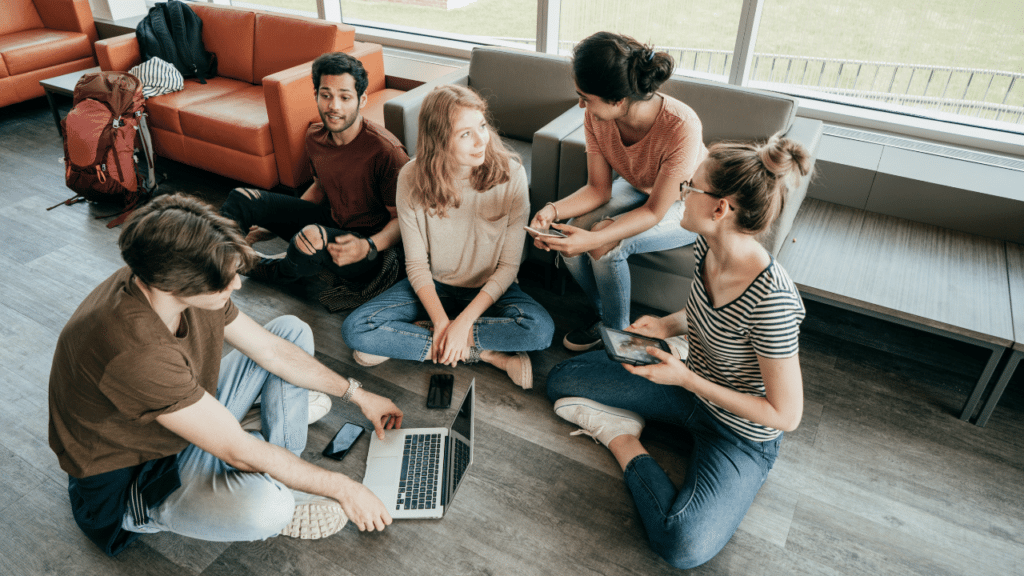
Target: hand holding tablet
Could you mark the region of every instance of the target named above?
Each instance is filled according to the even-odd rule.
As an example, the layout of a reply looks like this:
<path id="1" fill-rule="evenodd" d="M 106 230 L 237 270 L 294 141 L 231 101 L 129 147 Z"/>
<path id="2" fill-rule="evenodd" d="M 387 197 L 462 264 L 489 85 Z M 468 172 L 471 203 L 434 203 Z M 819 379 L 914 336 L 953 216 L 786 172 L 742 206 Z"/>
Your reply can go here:
<path id="1" fill-rule="evenodd" d="M 649 354 L 645 349 L 649 346 L 660 349 L 668 353 L 672 353 L 671 349 L 664 340 L 648 337 L 633 333 L 606 327 L 602 325 L 600 329 L 601 336 L 604 343 L 606 352 L 611 359 L 621 363 L 639 366 L 660 363 L 660 360 Z"/>

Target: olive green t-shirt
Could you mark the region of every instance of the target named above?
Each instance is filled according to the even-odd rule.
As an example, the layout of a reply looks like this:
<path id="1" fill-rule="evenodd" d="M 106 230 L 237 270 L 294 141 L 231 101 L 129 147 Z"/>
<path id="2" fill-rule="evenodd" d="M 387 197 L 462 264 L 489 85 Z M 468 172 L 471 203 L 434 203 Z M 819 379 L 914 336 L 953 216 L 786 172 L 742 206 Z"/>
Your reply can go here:
<path id="1" fill-rule="evenodd" d="M 230 300 L 222 310 L 211 311 L 189 308 L 182 313 L 180 332 L 172 335 L 134 281 L 131 271 L 126 266 L 98 286 L 80 305 L 60 334 L 54 355 L 49 384 L 49 443 L 64 470 L 72 476 L 82 478 L 135 465 L 181 452 L 189 443 L 155 421 L 157 416 L 183 409 L 199 401 L 205 392 L 216 395 L 225 326 L 237 317 L 238 311 Z"/>

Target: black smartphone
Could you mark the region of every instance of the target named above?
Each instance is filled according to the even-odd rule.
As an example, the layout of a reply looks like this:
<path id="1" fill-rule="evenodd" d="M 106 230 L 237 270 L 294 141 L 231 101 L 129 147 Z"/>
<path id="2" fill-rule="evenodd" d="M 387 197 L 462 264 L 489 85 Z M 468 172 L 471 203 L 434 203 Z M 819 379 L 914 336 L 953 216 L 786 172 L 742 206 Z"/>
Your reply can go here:
<path id="1" fill-rule="evenodd" d="M 435 374 L 431 376 L 427 397 L 426 408 L 437 409 L 446 409 L 450 407 L 451 402 L 454 378 L 453 374 Z"/>
<path id="2" fill-rule="evenodd" d="M 362 434 L 365 431 L 363 427 L 352 423 L 346 423 L 339 431 L 328 445 L 322 452 L 323 456 L 341 461 L 347 454 L 350 449 Z"/>
<path id="3" fill-rule="evenodd" d="M 648 337 L 633 333 L 600 326 L 600 332 L 605 345 L 606 352 L 610 359 L 622 363 L 634 365 L 658 364 L 660 361 L 646 352 L 646 347 L 650 346 L 671 353 L 671 349 L 664 340 Z"/>

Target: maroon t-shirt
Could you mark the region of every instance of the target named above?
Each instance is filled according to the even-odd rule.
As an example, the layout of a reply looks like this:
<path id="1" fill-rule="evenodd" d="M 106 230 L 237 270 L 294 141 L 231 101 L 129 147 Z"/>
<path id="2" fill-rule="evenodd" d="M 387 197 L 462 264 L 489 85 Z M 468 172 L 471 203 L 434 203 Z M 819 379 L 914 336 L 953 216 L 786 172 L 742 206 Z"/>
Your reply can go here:
<path id="1" fill-rule="evenodd" d="M 317 178 L 329 205 L 332 217 L 340 228 L 376 233 L 390 221 L 395 213 L 395 192 L 399 171 L 409 159 L 402 144 L 388 130 L 363 117 L 360 131 L 349 144 L 338 146 L 322 123 L 311 124 L 306 136 L 306 147 L 313 174 Z"/>

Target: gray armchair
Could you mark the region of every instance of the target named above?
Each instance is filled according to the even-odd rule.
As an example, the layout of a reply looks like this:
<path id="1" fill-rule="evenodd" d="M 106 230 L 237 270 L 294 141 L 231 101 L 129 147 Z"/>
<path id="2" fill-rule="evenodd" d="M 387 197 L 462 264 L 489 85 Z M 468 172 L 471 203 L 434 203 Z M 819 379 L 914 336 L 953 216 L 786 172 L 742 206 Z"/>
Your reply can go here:
<path id="1" fill-rule="evenodd" d="M 779 132 L 803 145 L 815 160 L 823 128 L 822 121 L 796 117 L 798 101 L 790 96 L 726 84 L 675 76 L 665 83 L 659 91 L 678 99 L 692 107 L 702 122 L 704 142 L 709 145 L 722 140 L 763 140 Z M 664 311 L 676 311 L 686 306 L 695 265 L 692 245 L 666 251 L 634 255 L 629 258 L 633 301 Z M 568 196 L 586 183 L 587 173 L 584 129 L 580 127 L 561 141 L 558 198 Z M 777 256 L 792 227 L 795 216 L 805 196 L 810 178 L 804 178 L 799 188 L 791 191 L 783 212 L 773 225 L 758 238 L 773 257 Z"/>
<path id="2" fill-rule="evenodd" d="M 486 99 L 495 126 L 504 141 L 522 156 L 530 184 L 531 215 L 557 196 L 561 140 L 583 124 L 583 110 L 577 107 L 578 100 L 568 58 L 546 54 L 505 48 L 479 47 L 473 50 L 469 66 L 425 84 L 384 104 L 385 125 L 406 147 L 410 156 L 415 156 L 418 116 L 423 99 L 436 85 L 457 84 L 471 87 Z M 553 261 L 552 254 L 531 249 L 529 257 L 543 261 Z"/>

